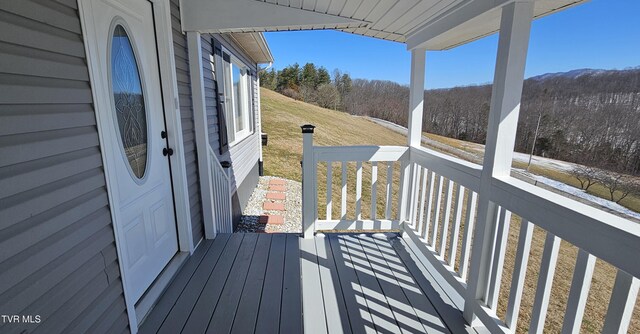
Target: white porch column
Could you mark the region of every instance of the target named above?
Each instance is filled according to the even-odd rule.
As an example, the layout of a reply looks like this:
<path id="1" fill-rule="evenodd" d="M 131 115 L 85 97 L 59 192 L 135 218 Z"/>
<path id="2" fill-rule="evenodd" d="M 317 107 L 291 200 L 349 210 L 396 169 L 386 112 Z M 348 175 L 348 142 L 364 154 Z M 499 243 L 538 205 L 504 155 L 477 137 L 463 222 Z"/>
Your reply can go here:
<path id="1" fill-rule="evenodd" d="M 209 146 L 205 98 L 203 76 L 203 68 L 201 52 L 201 36 L 199 32 L 188 31 L 187 37 L 192 99 L 194 118 L 194 126 L 197 151 L 199 177 L 205 235 L 205 239 L 213 239 L 216 235 L 216 230 L 213 212 L 214 208 L 213 199 L 213 184 L 211 174 L 212 167 L 209 158 Z"/>
<path id="2" fill-rule="evenodd" d="M 464 317 L 470 324 L 474 319 L 474 308 L 477 301 L 485 301 L 489 289 L 491 257 L 498 208 L 496 204 L 489 201 L 489 194 L 492 178 L 510 175 L 520 105 L 533 9 L 533 2 L 529 0 L 519 0 L 504 6 L 502 10 L 497 57 L 494 78 L 482 175 L 479 195 L 478 220 L 474 235 L 468 291 L 465 304 Z"/>
<path id="3" fill-rule="evenodd" d="M 411 73 L 410 80 L 409 113 L 407 129 L 408 127 L 408 146 L 413 146 L 418 147 L 421 145 L 423 112 L 424 102 L 424 94 L 426 49 L 422 48 L 419 48 L 411 50 Z"/>
<path id="4" fill-rule="evenodd" d="M 421 145 L 423 112 L 424 100 L 424 86 L 425 68 L 426 48 L 416 48 L 411 50 L 411 64 L 410 85 L 409 108 L 407 130 L 407 145 L 410 147 L 418 147 Z M 410 162 L 402 165 L 402 177 L 400 186 L 401 198 L 399 209 L 399 222 L 410 220 L 413 216 L 412 205 L 416 200 L 413 196 L 415 192 L 412 190 L 414 177 L 415 169 Z"/>

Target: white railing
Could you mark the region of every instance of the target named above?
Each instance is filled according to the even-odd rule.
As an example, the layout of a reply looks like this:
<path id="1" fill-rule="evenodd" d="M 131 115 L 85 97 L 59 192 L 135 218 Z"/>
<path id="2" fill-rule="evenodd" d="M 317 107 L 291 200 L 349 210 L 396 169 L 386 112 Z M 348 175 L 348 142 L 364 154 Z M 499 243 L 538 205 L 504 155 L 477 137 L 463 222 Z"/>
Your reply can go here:
<path id="1" fill-rule="evenodd" d="M 232 215 L 231 186 L 230 178 L 226 171 L 227 168 L 223 167 L 219 161 L 211 148 L 209 148 L 209 156 L 211 167 L 213 211 L 214 222 L 217 233 L 229 233 L 233 232 Z"/>
<path id="2" fill-rule="evenodd" d="M 528 328 L 528 333 L 542 333 L 551 298 L 563 298 L 567 303 L 562 328 L 562 333 L 579 333 L 597 257 L 613 266 L 617 273 L 604 320 L 603 333 L 626 333 L 636 302 L 640 280 L 640 225 L 625 219 L 513 178 L 492 178 L 491 186 L 484 193 L 481 189 L 482 166 L 451 157 L 425 148 L 370 146 L 344 147 L 313 147 L 312 133 L 306 133 L 303 160 L 303 195 L 303 226 L 307 236 L 317 230 L 374 229 L 391 229 L 399 227 L 423 256 L 464 301 L 465 315 L 471 314 L 493 333 L 516 333 L 535 225 L 546 233 L 538 274 Z M 377 178 L 381 164 L 385 164 L 387 175 L 395 173 L 390 165 L 398 162 L 402 165 L 399 178 L 388 178 L 384 189 L 398 189 L 397 216 L 390 216 L 391 190 L 386 190 L 385 220 L 376 219 L 376 192 L 371 191 L 371 217 L 360 217 L 364 165 L 370 164 L 372 189 L 377 189 Z M 561 239 L 579 248 L 568 296 L 551 295 Z M 500 294 L 512 214 L 521 218 L 514 263 L 508 293 Z M 346 217 L 348 164 L 355 162 L 355 217 Z M 331 219 L 335 196 L 332 192 L 332 171 L 337 163 L 341 170 L 340 219 Z M 320 211 L 326 213 L 322 219 L 318 219 L 318 174 L 326 176 L 327 199 Z M 506 313 L 501 317 L 497 316 L 499 302 L 506 305 Z M 489 249 L 488 257 L 481 256 L 483 249 Z M 373 224 L 387 220 L 387 224 Z"/>

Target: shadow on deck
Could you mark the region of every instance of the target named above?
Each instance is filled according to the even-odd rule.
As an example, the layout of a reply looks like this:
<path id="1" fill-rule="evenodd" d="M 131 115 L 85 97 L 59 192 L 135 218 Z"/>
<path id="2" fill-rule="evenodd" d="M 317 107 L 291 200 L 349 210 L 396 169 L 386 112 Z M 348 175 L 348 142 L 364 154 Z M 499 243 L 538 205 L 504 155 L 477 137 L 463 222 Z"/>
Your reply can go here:
<path id="1" fill-rule="evenodd" d="M 307 239 L 300 238 L 295 234 L 238 234 L 219 235 L 215 240 L 206 240 L 183 267 L 142 325 L 140 333 L 358 333 L 371 332 L 394 333 L 448 333 L 475 332 L 465 324 L 460 311 L 446 291 L 435 279 L 407 245 L 408 241 L 394 234 L 358 235 L 334 234 Z"/>

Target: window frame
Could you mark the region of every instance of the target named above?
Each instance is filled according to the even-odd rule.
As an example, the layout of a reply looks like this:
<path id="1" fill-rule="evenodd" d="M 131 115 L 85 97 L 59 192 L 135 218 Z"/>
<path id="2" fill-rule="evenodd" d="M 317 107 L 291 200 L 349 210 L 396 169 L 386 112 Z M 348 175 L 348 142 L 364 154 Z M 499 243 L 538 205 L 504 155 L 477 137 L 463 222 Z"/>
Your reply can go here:
<path id="1" fill-rule="evenodd" d="M 250 67 L 248 66 L 225 47 L 221 45 L 222 56 L 223 86 L 224 88 L 223 97 L 225 101 L 225 119 L 228 138 L 228 146 L 232 147 L 250 136 L 253 132 L 253 128 L 252 124 L 253 119 L 252 114 L 252 79 Z M 241 76 L 239 82 L 239 86 L 240 97 L 236 96 L 234 84 L 234 74 L 233 66 L 239 69 Z M 244 121 L 244 128 L 239 131 L 237 126 L 238 114 Z M 242 110 L 239 113 L 237 109 L 239 105 Z M 240 104 L 237 103 L 237 99 L 241 99 Z"/>

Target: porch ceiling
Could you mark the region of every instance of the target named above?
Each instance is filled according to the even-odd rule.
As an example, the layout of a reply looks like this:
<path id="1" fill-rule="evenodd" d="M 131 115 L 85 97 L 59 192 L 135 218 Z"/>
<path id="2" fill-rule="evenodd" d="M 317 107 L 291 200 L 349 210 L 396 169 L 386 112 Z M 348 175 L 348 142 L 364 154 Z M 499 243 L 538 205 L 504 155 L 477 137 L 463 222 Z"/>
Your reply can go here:
<path id="1" fill-rule="evenodd" d="M 225 33 L 332 29 L 387 40 L 406 43 L 409 48 L 422 47 L 432 50 L 439 50 L 451 48 L 497 32 L 500 22 L 500 7 L 515 0 L 183 0 L 183 30 L 190 31 Z M 567 8 L 582 3 L 587 0 L 535 0 L 534 18 L 538 18 Z"/>

